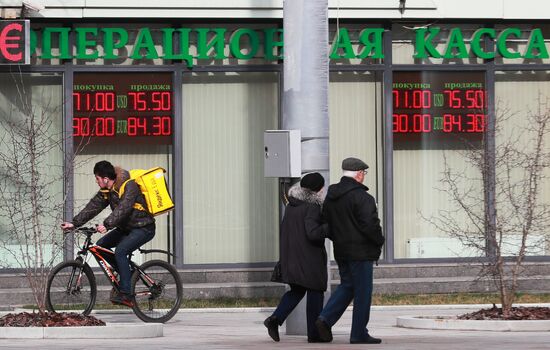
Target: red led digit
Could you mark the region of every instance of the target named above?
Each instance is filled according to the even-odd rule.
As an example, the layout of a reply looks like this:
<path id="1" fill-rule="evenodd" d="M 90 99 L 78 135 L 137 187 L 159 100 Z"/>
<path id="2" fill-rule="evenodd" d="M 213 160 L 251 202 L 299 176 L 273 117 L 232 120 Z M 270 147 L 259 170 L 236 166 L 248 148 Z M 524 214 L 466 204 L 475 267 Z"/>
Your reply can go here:
<path id="1" fill-rule="evenodd" d="M 95 119 L 95 136 L 102 137 L 100 136 L 105 136 L 105 129 L 104 122 L 104 118 L 100 117 L 99 117 Z"/>
<path id="2" fill-rule="evenodd" d="M 420 114 L 413 114 L 413 132 L 417 133 L 421 132 L 423 128 L 423 124 L 422 115 Z"/>
<path id="3" fill-rule="evenodd" d="M 422 117 L 424 121 L 424 125 L 423 132 L 431 132 L 432 130 L 432 116 L 429 114 L 423 114 Z"/>
<path id="4" fill-rule="evenodd" d="M 80 136 L 81 136 L 80 131 L 80 118 L 74 117 L 73 120 L 73 136 L 77 137 Z"/>
<path id="5" fill-rule="evenodd" d="M 392 89 L 393 103 L 393 108 L 396 109 L 400 107 L 399 104 L 399 90 L 395 89 L 393 91 Z"/>
<path id="6" fill-rule="evenodd" d="M 452 132 L 452 123 L 453 115 L 451 114 L 444 114 L 443 117 L 443 131 L 447 133 Z"/>
<path id="7" fill-rule="evenodd" d="M 476 108 L 483 109 L 485 105 L 485 92 L 482 90 L 476 90 L 475 93 L 475 99 L 477 103 L 477 104 Z"/>
<path id="8" fill-rule="evenodd" d="M 80 111 L 81 107 L 81 98 L 80 93 L 73 93 L 73 109 L 76 111 Z"/>
<path id="9" fill-rule="evenodd" d="M 476 121 L 476 126 L 475 128 L 476 132 L 484 132 L 485 128 L 485 124 L 486 116 L 485 114 L 477 114 L 475 115 Z"/>
<path id="10" fill-rule="evenodd" d="M 466 90 L 465 95 L 467 102 L 468 100 L 467 108 L 475 108 L 476 103 L 475 102 L 475 97 L 474 90 Z"/>
<path id="11" fill-rule="evenodd" d="M 95 111 L 105 111 L 105 93 L 101 92 L 98 92 L 94 94 Z"/>
<path id="12" fill-rule="evenodd" d="M 105 95 L 105 111 L 114 111 L 115 109 L 115 93 L 113 92 L 106 92 Z"/>
<path id="13" fill-rule="evenodd" d="M 169 116 L 163 116 L 162 119 L 162 134 L 163 136 L 167 136 L 171 135 L 171 117 Z"/>
<path id="14" fill-rule="evenodd" d="M 401 133 L 405 133 L 409 131 L 409 126 L 408 128 L 409 120 L 408 115 L 406 114 L 398 114 L 397 117 L 397 132 Z"/>
<path id="15" fill-rule="evenodd" d="M 152 110 L 157 111 L 162 109 L 162 101 L 161 92 L 152 92 L 151 96 L 151 100 L 153 104 Z"/>
<path id="16" fill-rule="evenodd" d="M 137 134 L 137 118 L 135 117 L 128 117 L 127 120 L 127 135 L 130 136 L 136 136 Z"/>
<path id="17" fill-rule="evenodd" d="M 431 108 L 432 95 L 431 90 L 422 90 L 422 108 L 427 109 L 427 108 Z"/>
<path id="18" fill-rule="evenodd" d="M 412 107 L 416 109 L 418 108 L 422 108 L 422 92 L 419 90 L 413 90 L 412 93 Z"/>
<path id="19" fill-rule="evenodd" d="M 114 136 L 115 134 L 115 118 L 113 117 L 105 117 L 105 135 L 108 136 Z"/>
<path id="20" fill-rule="evenodd" d="M 154 118 L 153 116 L 153 122 L 152 126 L 153 130 L 152 135 L 154 136 L 158 136 L 162 134 L 162 117 L 155 116 Z"/>
<path id="21" fill-rule="evenodd" d="M 80 118 L 80 135 L 78 136 L 90 136 L 90 118 L 84 117 L 82 118 Z"/>
<path id="22" fill-rule="evenodd" d="M 88 111 L 92 111 L 90 104 L 90 93 L 86 93 L 85 95 L 86 103 L 86 109 L 84 110 Z"/>
<path id="23" fill-rule="evenodd" d="M 162 109 L 163 111 L 167 111 L 171 110 L 171 92 L 162 92 Z"/>

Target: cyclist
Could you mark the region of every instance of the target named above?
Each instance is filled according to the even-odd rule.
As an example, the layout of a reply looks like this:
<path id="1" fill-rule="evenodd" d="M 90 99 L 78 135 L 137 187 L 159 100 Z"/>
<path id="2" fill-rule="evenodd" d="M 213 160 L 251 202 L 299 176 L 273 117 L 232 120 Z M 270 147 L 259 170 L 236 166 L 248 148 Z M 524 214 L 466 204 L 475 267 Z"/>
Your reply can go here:
<path id="1" fill-rule="evenodd" d="M 122 184 L 130 178 L 129 172 L 118 167 L 114 167 L 110 162 L 104 160 L 96 163 L 93 170 L 96 182 L 100 188 L 97 193 L 80 212 L 73 218 L 72 222 L 65 222 L 61 224 L 62 229 L 66 230 L 81 226 L 95 217 L 109 205 L 113 212 L 97 227 L 97 231 L 103 234 L 110 230 L 110 232 L 97 241 L 97 245 L 106 248 L 115 248 L 115 260 L 120 279 L 120 292 L 111 298 L 111 302 L 132 307 L 134 298 L 131 294 L 131 273 L 129 263 L 129 255 L 143 245 L 153 239 L 155 232 L 155 218 L 146 211 L 134 208 L 134 204 L 139 203 L 142 208 L 147 208 L 145 198 L 135 181 L 128 181 L 125 186 L 123 194 L 120 198 L 118 192 Z"/>

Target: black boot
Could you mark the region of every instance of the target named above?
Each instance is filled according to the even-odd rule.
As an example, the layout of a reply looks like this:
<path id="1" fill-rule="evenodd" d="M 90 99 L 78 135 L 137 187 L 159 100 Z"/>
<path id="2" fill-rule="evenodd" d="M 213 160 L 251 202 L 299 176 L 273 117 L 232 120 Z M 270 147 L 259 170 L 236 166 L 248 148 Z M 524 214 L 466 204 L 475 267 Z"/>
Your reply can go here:
<path id="1" fill-rule="evenodd" d="M 269 317 L 265 319 L 264 324 L 268 331 L 269 336 L 276 342 L 280 341 L 279 333 L 278 331 L 279 323 L 276 317 L 272 315 L 272 316 Z"/>
<path id="2" fill-rule="evenodd" d="M 331 327 L 322 319 L 318 317 L 315 323 L 315 324 L 317 328 L 319 336 L 319 339 L 323 342 L 330 342 L 333 340 L 333 336 L 331 331 Z"/>

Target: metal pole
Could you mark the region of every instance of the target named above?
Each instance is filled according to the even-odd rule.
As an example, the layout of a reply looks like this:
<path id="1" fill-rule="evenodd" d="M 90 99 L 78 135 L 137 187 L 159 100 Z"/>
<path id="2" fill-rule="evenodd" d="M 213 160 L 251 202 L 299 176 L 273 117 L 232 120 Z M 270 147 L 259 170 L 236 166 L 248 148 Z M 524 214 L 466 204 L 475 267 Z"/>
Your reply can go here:
<path id="1" fill-rule="evenodd" d="M 328 0 L 313 1 L 301 0 L 288 0 L 284 2 L 283 13 L 284 43 L 284 81 L 282 129 L 300 129 L 302 137 L 301 149 L 302 153 L 302 173 L 318 171 L 328 180 L 329 160 L 328 140 L 329 130 L 328 107 L 328 70 L 329 66 L 328 41 Z M 305 297 L 298 306 L 286 320 L 286 334 L 299 335 L 307 335 Z"/>

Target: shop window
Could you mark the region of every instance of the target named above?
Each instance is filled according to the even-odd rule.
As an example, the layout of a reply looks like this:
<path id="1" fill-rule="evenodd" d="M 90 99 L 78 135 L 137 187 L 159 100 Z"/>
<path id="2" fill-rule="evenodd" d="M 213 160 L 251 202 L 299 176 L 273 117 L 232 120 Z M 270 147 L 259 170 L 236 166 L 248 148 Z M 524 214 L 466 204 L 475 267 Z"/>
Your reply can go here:
<path id="1" fill-rule="evenodd" d="M 185 75 L 182 89 L 183 109 L 183 208 L 178 209 L 183 212 L 184 264 L 234 263 L 248 263 L 274 261 L 278 258 L 279 195 L 277 179 L 264 177 L 263 131 L 278 128 L 279 84 L 278 74 L 273 72 L 257 73 L 252 72 L 240 73 L 194 73 Z"/>
<path id="2" fill-rule="evenodd" d="M 96 162 L 106 160 L 127 170 L 134 169 L 146 169 L 159 166 L 167 170 L 166 176 L 171 185 L 173 174 L 172 169 L 173 119 L 174 115 L 173 104 L 172 73 L 75 73 L 73 83 L 73 112 L 72 119 L 75 156 L 74 179 L 75 214 L 81 210 L 98 190 L 93 174 L 93 168 Z M 171 213 L 156 217 L 156 237 L 143 248 L 154 248 L 172 251 L 171 245 L 172 237 Z M 100 223 L 112 212 L 107 208 L 90 223 Z M 167 259 L 166 255 L 149 254 L 145 256 L 137 253 L 136 262 L 143 258 L 151 258 Z"/>
<path id="3" fill-rule="evenodd" d="M 496 73 L 496 94 L 495 98 L 497 122 L 496 146 L 497 150 L 502 150 L 512 142 L 513 149 L 523 153 L 527 152 L 532 161 L 535 154 L 537 134 L 540 129 L 532 118 L 534 116 L 542 116 L 548 118 L 550 107 L 550 71 L 502 71 Z M 505 227 L 510 228 L 505 234 L 507 242 L 505 249 L 511 253 L 517 253 L 521 239 L 522 219 L 526 218 L 527 209 L 531 206 L 524 201 L 526 194 L 525 186 L 526 180 L 531 180 L 526 171 L 526 162 L 516 163 L 522 156 L 510 152 L 507 162 L 501 161 L 497 166 L 497 186 L 496 190 L 497 198 L 497 211 L 501 217 L 506 217 Z M 537 199 L 535 203 L 537 208 L 532 225 L 532 231 L 527 238 L 527 255 L 549 255 L 550 249 L 550 231 L 547 221 L 540 222 L 540 220 L 548 220 L 547 210 L 550 205 L 550 170 L 547 166 L 543 172 L 541 181 L 536 192 Z M 542 151 L 547 157 L 550 146 L 550 135 L 548 131 L 542 139 Z M 519 201 L 523 203 L 518 207 L 512 207 Z M 511 169 L 505 167 L 506 164 L 514 164 Z M 496 156 L 501 157 L 502 152 L 498 152 Z"/>
<path id="4" fill-rule="evenodd" d="M 471 162 L 468 156 L 470 151 L 476 152 L 482 150 L 487 115 L 486 110 L 487 102 L 484 72 L 393 72 L 393 113 L 391 117 L 394 147 L 393 156 L 394 226 L 395 258 L 469 257 L 484 254 L 484 232 L 474 229 L 484 227 L 483 185 L 480 169 Z M 466 242 L 462 239 L 465 232 L 472 229 L 471 242 Z M 456 195 L 470 211 L 466 213 L 458 202 Z M 449 183 L 446 174 L 451 174 Z M 476 244 L 480 249 L 472 248 Z"/>
<path id="5" fill-rule="evenodd" d="M 58 225 L 63 219 L 64 198 L 63 143 L 63 77 L 59 73 L 0 73 L 0 199 L 2 203 L 0 207 L 0 268 L 29 268 L 35 263 L 49 265 L 61 261 L 63 257 L 61 246 L 63 238 Z"/>

